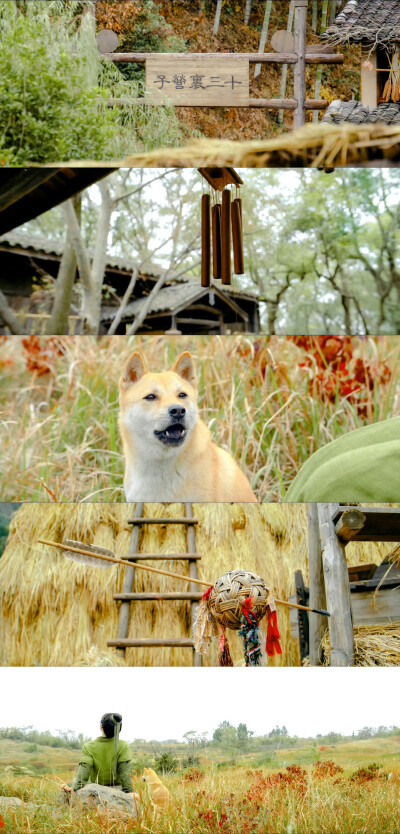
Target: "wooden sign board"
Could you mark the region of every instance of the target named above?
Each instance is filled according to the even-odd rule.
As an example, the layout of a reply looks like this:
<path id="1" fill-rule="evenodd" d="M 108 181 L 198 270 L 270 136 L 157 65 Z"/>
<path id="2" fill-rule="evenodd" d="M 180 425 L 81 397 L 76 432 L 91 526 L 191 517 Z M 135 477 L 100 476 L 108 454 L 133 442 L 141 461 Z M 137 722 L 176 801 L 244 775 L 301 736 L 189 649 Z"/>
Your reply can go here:
<path id="1" fill-rule="evenodd" d="M 249 106 L 249 60 L 239 55 L 223 54 L 217 56 L 202 53 L 200 54 L 186 54 L 170 56 L 166 54 L 149 55 L 146 59 L 146 92 L 149 103 L 162 104 L 170 103 L 177 106 Z"/>

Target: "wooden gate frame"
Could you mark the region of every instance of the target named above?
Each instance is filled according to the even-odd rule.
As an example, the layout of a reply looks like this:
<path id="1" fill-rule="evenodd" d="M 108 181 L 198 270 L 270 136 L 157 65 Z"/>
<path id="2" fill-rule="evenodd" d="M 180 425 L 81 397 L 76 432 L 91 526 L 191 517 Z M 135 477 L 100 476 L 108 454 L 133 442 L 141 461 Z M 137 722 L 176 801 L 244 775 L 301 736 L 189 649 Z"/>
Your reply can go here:
<path id="1" fill-rule="evenodd" d="M 345 546 L 351 541 L 377 541 L 396 542 L 400 541 L 400 510 L 392 508 L 383 508 L 342 505 L 338 503 L 308 503 L 309 576 L 309 604 L 311 608 L 326 609 L 330 612 L 329 625 L 331 652 L 331 666 L 354 666 L 354 642 L 349 575 L 345 554 Z M 326 629 L 326 622 L 319 615 L 309 614 L 309 635 L 310 665 L 315 666 L 320 665 L 319 654 L 320 643 Z"/>
<path id="2" fill-rule="evenodd" d="M 294 99 L 251 99 L 246 107 L 279 110 L 294 110 L 294 129 L 303 126 L 306 121 L 306 111 L 325 110 L 328 106 L 328 102 L 321 100 L 305 100 L 305 74 L 306 64 L 344 64 L 344 58 L 343 54 L 315 53 L 306 53 L 306 33 L 308 0 L 295 0 L 295 51 L 291 53 L 245 53 L 237 54 L 238 59 L 246 58 L 250 64 L 290 64 L 294 66 Z M 153 53 L 102 53 L 104 57 L 115 63 L 145 63 L 147 58 Z M 182 53 L 168 53 L 168 57 L 179 59 Z M 205 53 L 211 57 L 220 57 L 225 53 Z M 95 8 L 90 6 L 91 15 L 95 16 Z M 235 54 L 229 52 L 229 58 L 235 60 Z M 185 106 L 198 107 L 202 105 L 178 105 Z M 152 102 L 144 101 L 143 103 L 149 104 Z M 192 53 L 183 53 L 189 56 Z"/>

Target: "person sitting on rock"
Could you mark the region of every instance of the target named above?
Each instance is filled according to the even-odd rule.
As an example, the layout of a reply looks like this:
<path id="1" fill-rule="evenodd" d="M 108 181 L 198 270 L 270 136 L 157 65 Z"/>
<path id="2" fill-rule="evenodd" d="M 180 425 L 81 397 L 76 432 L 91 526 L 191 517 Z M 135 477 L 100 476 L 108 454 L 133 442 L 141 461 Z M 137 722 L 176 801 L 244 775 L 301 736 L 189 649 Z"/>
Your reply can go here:
<path id="1" fill-rule="evenodd" d="M 122 716 L 117 713 L 107 713 L 102 716 L 100 725 L 101 736 L 94 740 L 84 743 L 79 760 L 79 767 L 72 787 L 63 784 L 63 790 L 69 793 L 79 790 L 89 782 L 111 787 L 118 787 L 125 793 L 132 793 L 131 770 L 131 758 L 128 743 L 119 739 L 119 734 L 122 727 Z"/>

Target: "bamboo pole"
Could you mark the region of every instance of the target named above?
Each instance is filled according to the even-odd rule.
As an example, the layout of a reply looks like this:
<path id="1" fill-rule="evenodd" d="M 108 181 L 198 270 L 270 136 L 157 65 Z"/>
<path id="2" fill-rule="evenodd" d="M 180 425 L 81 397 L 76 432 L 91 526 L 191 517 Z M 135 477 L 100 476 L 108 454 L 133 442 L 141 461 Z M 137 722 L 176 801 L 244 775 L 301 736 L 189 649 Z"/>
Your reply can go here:
<path id="1" fill-rule="evenodd" d="M 220 23 L 221 14 L 222 8 L 222 0 L 217 0 L 217 4 L 215 17 L 213 31 L 214 37 L 218 34 Z"/>
<path id="2" fill-rule="evenodd" d="M 288 65 L 289 64 L 285 63 L 282 69 L 282 74 L 280 92 L 280 98 L 285 100 L 286 93 L 287 79 L 288 69 Z M 291 0 L 289 10 L 287 29 L 288 33 L 292 33 L 294 20 L 294 0 Z M 283 110 L 280 110 L 278 116 L 278 123 L 281 124 L 283 123 L 283 117 L 284 113 Z"/>
<path id="3" fill-rule="evenodd" d="M 321 17 L 321 25 L 320 34 L 322 35 L 325 31 L 327 27 L 328 6 L 329 0 L 323 0 L 322 10 Z M 323 66 L 320 64 L 317 69 L 315 88 L 314 98 L 320 97 L 320 94 L 322 83 Z M 313 122 L 318 124 L 318 112 L 314 112 L 313 117 Z"/>
<path id="4" fill-rule="evenodd" d="M 221 227 L 221 269 L 222 285 L 230 285 L 232 281 L 231 258 L 231 192 L 229 189 L 225 189 L 222 193 Z"/>
<path id="5" fill-rule="evenodd" d="M 272 8 L 272 0 L 266 0 L 264 19 L 261 34 L 259 46 L 259 53 L 264 52 L 269 30 L 269 26 Z M 261 63 L 257 63 L 255 67 L 254 77 L 255 79 L 260 76 L 261 70 Z"/>
<path id="6" fill-rule="evenodd" d="M 304 125 L 306 120 L 305 101 L 305 66 L 306 44 L 307 14 L 308 0 L 295 0 L 295 49 L 298 59 L 294 69 L 294 96 L 297 102 L 297 106 L 294 115 L 294 128 L 298 128 Z"/>
<path id="7" fill-rule="evenodd" d="M 211 271 L 210 263 L 211 261 L 211 199 L 209 194 L 202 194 L 202 212 L 201 235 L 202 246 L 201 257 L 201 286 L 205 288 L 210 287 Z"/>
<path id="8" fill-rule="evenodd" d="M 331 614 L 329 625 L 331 667 L 346 667 L 354 665 L 354 640 L 351 605 L 351 599 L 348 569 L 345 556 L 345 548 L 336 535 L 333 519 L 333 515 L 338 505 L 333 503 L 319 503 L 318 507 L 319 529 L 321 539 L 326 598 Z"/>
<path id="9" fill-rule="evenodd" d="M 321 542 L 319 531 L 318 506 L 316 503 L 308 503 L 308 542 L 309 564 L 309 585 L 310 591 L 309 598 L 310 606 L 314 608 L 325 608 L 326 604 Z M 323 621 L 315 617 L 310 617 L 309 622 L 309 653 L 311 666 L 320 666 L 319 652 L 321 641 L 326 627 Z"/>
<path id="10" fill-rule="evenodd" d="M 87 556 L 101 560 L 110 562 L 114 564 L 122 564 L 131 567 L 131 562 L 115 557 L 111 557 L 91 551 L 87 551 L 81 548 L 65 545 L 47 540 L 38 539 L 38 543 L 57 548 L 68 552 L 72 552 Z M 197 579 L 190 576 L 177 574 L 143 565 L 139 563 L 135 562 L 135 568 L 171 577 L 172 578 L 177 578 L 190 583 L 194 583 L 211 589 L 215 583 Z M 303 610 L 312 611 L 313 609 L 286 601 L 275 599 L 275 603 Z M 330 615 L 327 611 L 315 612 L 328 616 Z M 142 557 L 145 558 L 145 553 Z"/>
<path id="11" fill-rule="evenodd" d="M 215 204 L 212 209 L 212 241 L 213 263 L 213 279 L 221 279 L 221 204 Z"/>

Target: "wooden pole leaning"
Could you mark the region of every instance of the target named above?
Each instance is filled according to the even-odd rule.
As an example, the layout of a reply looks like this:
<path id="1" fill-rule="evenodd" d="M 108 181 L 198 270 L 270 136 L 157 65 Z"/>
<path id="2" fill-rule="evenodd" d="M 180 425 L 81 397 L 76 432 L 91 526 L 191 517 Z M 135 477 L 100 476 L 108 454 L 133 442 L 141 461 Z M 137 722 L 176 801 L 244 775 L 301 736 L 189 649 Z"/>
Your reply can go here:
<path id="1" fill-rule="evenodd" d="M 121 564 L 127 566 L 131 566 L 131 562 L 126 559 L 121 559 L 96 553 L 92 550 L 87 552 L 84 548 L 79 548 L 54 542 L 47 540 L 38 539 L 38 543 L 57 548 L 69 552 L 80 554 L 94 558 L 114 564 Z M 193 577 L 185 575 L 177 574 L 143 565 L 135 561 L 135 569 L 141 569 L 153 573 L 159 574 L 173 578 L 177 578 L 186 582 L 193 583 L 208 588 L 213 587 L 215 583 L 197 579 Z M 289 607 L 298 608 L 309 611 L 314 611 L 311 608 L 280 600 L 275 599 L 275 602 Z M 319 613 L 325 616 L 330 616 L 327 611 L 314 612 Z M 145 553 L 142 557 L 145 558 Z"/>

